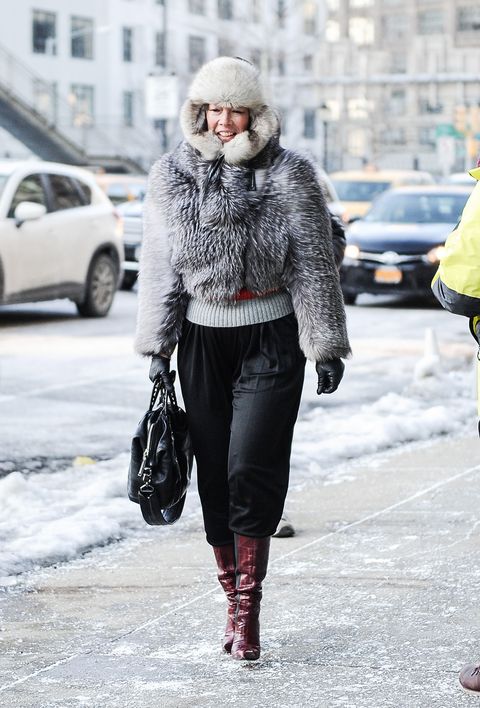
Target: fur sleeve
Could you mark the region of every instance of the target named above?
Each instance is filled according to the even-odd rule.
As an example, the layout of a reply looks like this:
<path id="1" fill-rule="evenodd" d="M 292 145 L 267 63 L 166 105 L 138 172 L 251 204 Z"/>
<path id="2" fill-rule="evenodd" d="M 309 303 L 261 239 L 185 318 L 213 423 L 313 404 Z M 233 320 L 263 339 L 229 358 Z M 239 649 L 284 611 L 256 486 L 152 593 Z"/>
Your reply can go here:
<path id="1" fill-rule="evenodd" d="M 295 313 L 298 322 L 300 347 L 308 359 L 321 362 L 340 357 L 346 357 L 351 353 L 346 328 L 346 318 L 338 271 L 336 267 L 330 215 L 313 167 L 305 158 L 288 153 L 284 186 L 293 226 L 290 234 L 289 251 L 284 275 L 285 283 L 291 294 Z"/>
<path id="2" fill-rule="evenodd" d="M 145 356 L 157 354 L 171 355 L 179 339 L 185 314 L 187 300 L 181 277 L 171 267 L 171 247 L 165 215 L 165 211 L 160 205 L 161 200 L 158 191 L 161 187 L 161 159 L 155 163 L 150 172 L 143 212 L 143 230 L 142 247 L 139 268 L 139 278 L 138 307 L 135 346 L 136 351 Z"/>

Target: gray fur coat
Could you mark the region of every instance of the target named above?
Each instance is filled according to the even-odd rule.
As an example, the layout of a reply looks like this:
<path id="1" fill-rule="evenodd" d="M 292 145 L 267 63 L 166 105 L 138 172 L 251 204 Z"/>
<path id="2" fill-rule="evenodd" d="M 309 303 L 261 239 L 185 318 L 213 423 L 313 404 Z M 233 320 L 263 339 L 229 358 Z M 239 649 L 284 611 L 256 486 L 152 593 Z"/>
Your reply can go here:
<path id="1" fill-rule="evenodd" d="M 163 156 L 152 166 L 144 208 L 144 228 L 140 270 L 136 349 L 143 355 L 172 354 L 180 336 L 189 296 L 210 300 L 230 300 L 243 288 L 259 293 L 283 287 L 289 291 L 298 323 L 300 346 L 307 358 L 317 362 L 347 356 L 350 352 L 346 328 L 344 305 L 333 250 L 330 216 L 313 167 L 307 159 L 280 147 L 276 138 L 271 138 L 264 149 L 245 165 L 239 166 L 225 162 L 213 180 L 205 187 L 207 170 L 213 164 L 187 142 L 183 142 L 174 152 Z M 250 191 L 251 168 L 262 179 L 257 191 Z"/>

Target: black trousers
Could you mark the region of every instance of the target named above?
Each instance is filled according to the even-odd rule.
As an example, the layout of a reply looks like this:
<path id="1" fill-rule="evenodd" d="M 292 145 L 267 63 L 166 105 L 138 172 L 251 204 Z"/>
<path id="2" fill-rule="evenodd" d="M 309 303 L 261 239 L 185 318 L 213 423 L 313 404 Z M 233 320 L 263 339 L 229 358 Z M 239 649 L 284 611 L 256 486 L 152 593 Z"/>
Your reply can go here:
<path id="1" fill-rule="evenodd" d="M 288 486 L 291 445 L 304 379 L 305 358 L 299 347 L 297 322 L 294 314 L 261 324 L 230 328 L 204 327 L 186 321 L 178 348 L 178 372 L 191 433 L 197 467 L 198 485 L 207 540 L 212 545 L 224 545 L 233 541 L 233 533 L 260 538 L 274 534 L 282 513 Z"/>

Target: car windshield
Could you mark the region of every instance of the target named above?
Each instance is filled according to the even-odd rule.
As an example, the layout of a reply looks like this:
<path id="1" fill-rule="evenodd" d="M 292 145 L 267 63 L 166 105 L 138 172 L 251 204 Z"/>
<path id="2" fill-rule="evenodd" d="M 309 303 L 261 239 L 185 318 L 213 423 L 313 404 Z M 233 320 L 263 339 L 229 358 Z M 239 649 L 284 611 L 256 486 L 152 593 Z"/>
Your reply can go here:
<path id="1" fill-rule="evenodd" d="M 130 183 L 126 184 L 113 184 L 108 187 L 107 194 L 112 203 L 116 205 L 126 200 L 143 199 L 146 188 L 144 184 Z"/>
<path id="2" fill-rule="evenodd" d="M 380 181 L 332 180 L 334 186 L 340 200 L 345 201 L 371 202 L 375 197 L 383 192 L 390 187 L 390 183 L 386 181 Z"/>
<path id="3" fill-rule="evenodd" d="M 373 222 L 398 223 L 456 223 L 459 219 L 469 194 L 429 194 L 425 193 L 411 194 L 401 194 L 389 193 L 381 196 L 371 208 L 364 218 L 364 221 Z"/>

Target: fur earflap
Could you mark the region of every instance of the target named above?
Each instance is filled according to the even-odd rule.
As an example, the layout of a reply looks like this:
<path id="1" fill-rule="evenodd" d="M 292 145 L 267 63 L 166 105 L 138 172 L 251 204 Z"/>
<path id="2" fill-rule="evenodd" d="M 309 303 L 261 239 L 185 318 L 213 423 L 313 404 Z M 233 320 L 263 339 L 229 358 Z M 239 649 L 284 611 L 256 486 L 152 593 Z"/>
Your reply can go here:
<path id="1" fill-rule="evenodd" d="M 212 160 L 223 154 L 227 163 L 238 165 L 255 157 L 266 145 L 272 136 L 278 135 L 280 129 L 278 117 L 273 109 L 268 106 L 257 69 L 247 61 L 228 57 L 219 57 L 204 65 L 195 76 L 188 93 L 188 98 L 183 105 L 180 114 L 180 123 L 186 139 L 206 160 Z M 247 107 L 250 113 L 250 128 L 225 144 L 213 133 L 208 131 L 206 125 L 205 108 L 209 103 L 234 107 Z"/>

